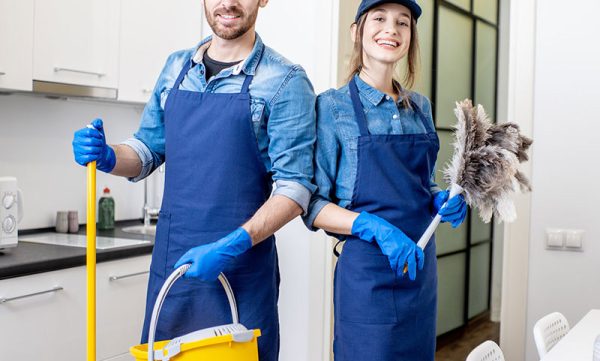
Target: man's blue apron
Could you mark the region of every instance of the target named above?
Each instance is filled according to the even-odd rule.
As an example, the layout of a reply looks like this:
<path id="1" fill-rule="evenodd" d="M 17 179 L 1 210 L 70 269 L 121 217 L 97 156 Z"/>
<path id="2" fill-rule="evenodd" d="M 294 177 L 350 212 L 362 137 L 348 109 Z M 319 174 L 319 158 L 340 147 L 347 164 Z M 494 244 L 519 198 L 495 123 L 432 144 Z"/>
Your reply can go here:
<path id="1" fill-rule="evenodd" d="M 272 181 L 261 158 L 252 124 L 249 89 L 253 76 L 247 75 L 240 93 L 210 93 L 179 90 L 180 85 L 191 66 L 191 61 L 184 66 L 167 99 L 165 107 L 166 173 L 164 196 L 157 227 L 157 234 L 152 258 L 142 342 L 147 342 L 149 320 L 158 292 L 179 258 L 192 247 L 213 242 L 228 234 L 247 221 L 270 196 Z M 259 328 L 263 334 L 259 339 L 260 361 L 276 361 L 279 353 L 279 332 L 277 306 L 279 281 L 279 271 L 274 237 L 270 237 L 235 260 L 224 272 L 231 284 L 236 297 L 241 323 L 250 329 Z M 199 329 L 231 323 L 231 315 L 226 295 L 219 282 L 203 282 L 193 279 L 180 279 L 172 288 L 162 307 L 156 335 L 157 340 L 171 339 Z"/>
<path id="2" fill-rule="evenodd" d="M 336 361 L 364 360 L 375 361 L 433 361 L 435 349 L 437 274 L 435 240 L 431 241 L 425 250 L 425 263 L 423 271 L 418 271 L 416 281 L 410 281 L 407 275 L 398 278 L 376 242 L 370 243 L 349 236 L 336 266 L 334 299 L 335 307 L 335 332 L 334 349 Z M 433 218 L 431 205 L 430 178 L 436 161 L 439 144 L 437 135 L 417 105 L 411 101 L 412 107 L 425 126 L 427 134 L 385 135 L 369 135 L 366 119 L 354 79 L 348 84 L 359 128 L 357 177 L 350 209 L 357 212 L 366 211 L 381 217 L 398 227 L 414 241 L 418 240 Z"/>

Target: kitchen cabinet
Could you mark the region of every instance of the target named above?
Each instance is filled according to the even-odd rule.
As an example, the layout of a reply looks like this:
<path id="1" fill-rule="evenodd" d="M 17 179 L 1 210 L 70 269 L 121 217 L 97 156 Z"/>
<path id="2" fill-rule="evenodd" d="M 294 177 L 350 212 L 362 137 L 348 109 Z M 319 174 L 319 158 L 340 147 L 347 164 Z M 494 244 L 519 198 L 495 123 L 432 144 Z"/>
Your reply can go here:
<path id="1" fill-rule="evenodd" d="M 85 358 L 86 346 L 86 300 L 85 267 L 77 267 L 63 270 L 9 279 L 0 281 L 0 317 L 3 327 L 0 327 L 0 343 L 2 347 L 2 359 L 13 360 L 33 360 L 42 358 L 48 361 L 79 361 Z M 123 360 L 130 346 L 138 344 L 143 320 L 150 255 L 97 264 L 97 352 L 98 360 Z M 32 295 L 28 297 L 10 300 L 12 298 L 25 295 Z M 36 295 L 32 294 L 44 291 L 48 292 Z M 9 298 L 8 302 L 1 301 Z"/>
<path id="2" fill-rule="evenodd" d="M 193 47 L 200 42 L 203 15 L 202 2 L 197 0 L 181 0 L 177 1 L 157 0 L 123 0 L 121 11 L 121 29 L 120 52 L 119 83 L 118 100 L 132 102 L 146 102 L 151 94 L 155 84 L 168 56 L 175 51 Z"/>
<path id="3" fill-rule="evenodd" d="M 31 91 L 32 87 L 32 64 L 33 30 L 34 0 L 0 0 L 0 89 Z"/>
<path id="4" fill-rule="evenodd" d="M 118 83 L 120 4 L 120 0 L 36 0 L 35 4 L 33 58 L 33 80 L 108 88 L 117 88 Z"/>
<path id="5" fill-rule="evenodd" d="M 97 267 L 97 355 L 99 360 L 110 358 L 128 352 L 130 347 L 139 344 L 145 312 L 146 294 L 151 255 L 141 257 L 131 258 L 114 262 L 99 263 Z"/>

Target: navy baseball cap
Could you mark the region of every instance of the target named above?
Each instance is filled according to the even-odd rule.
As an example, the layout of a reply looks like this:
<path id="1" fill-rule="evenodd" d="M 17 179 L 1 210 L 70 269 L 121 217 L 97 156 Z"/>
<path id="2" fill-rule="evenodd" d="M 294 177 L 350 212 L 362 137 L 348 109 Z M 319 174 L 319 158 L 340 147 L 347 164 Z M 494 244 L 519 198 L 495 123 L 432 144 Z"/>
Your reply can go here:
<path id="1" fill-rule="evenodd" d="M 358 19 L 364 14 L 373 8 L 379 5 L 389 3 L 396 3 L 405 6 L 410 9 L 411 13 L 415 20 L 419 18 L 422 12 L 422 8 L 418 5 L 416 0 L 362 0 L 360 4 L 355 18 L 355 22 L 358 22 Z"/>

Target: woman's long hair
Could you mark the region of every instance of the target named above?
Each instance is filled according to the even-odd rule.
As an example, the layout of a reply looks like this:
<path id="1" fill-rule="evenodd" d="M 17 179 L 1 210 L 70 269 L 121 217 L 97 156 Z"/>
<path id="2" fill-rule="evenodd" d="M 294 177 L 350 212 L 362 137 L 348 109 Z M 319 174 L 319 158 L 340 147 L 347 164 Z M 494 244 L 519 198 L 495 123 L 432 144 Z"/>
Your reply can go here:
<path id="1" fill-rule="evenodd" d="M 419 68 L 420 55 L 417 25 L 415 18 L 411 20 L 411 40 L 407 55 L 407 67 L 402 84 L 405 86 L 403 88 L 399 86 L 400 81 L 394 77 L 394 85 L 400 96 L 405 107 L 411 108 L 408 96 L 408 90 L 412 89 L 415 83 Z M 350 63 L 349 73 L 347 81 L 349 82 L 354 76 L 359 73 L 363 67 L 363 45 L 362 41 L 364 32 L 364 28 L 368 12 L 360 17 L 356 24 L 356 35 Z M 401 62 L 397 61 L 396 69 Z"/>

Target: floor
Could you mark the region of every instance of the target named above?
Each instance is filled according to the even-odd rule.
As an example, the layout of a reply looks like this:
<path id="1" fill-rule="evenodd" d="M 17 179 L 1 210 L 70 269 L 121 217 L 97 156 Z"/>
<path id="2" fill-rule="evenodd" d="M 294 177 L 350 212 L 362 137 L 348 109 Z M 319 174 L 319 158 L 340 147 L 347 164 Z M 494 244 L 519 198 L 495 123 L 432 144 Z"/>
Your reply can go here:
<path id="1" fill-rule="evenodd" d="M 480 319 L 473 322 L 463 330 L 447 336 L 442 337 L 438 341 L 438 349 L 436 353 L 435 361 L 464 361 L 471 350 L 486 340 L 494 340 L 497 344 L 499 340 L 500 324 L 492 322 L 487 319 Z"/>

